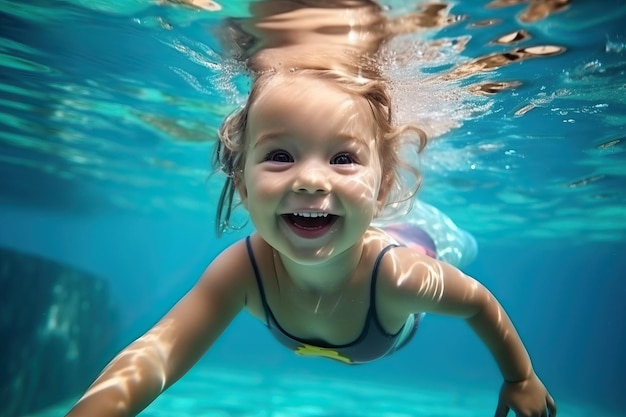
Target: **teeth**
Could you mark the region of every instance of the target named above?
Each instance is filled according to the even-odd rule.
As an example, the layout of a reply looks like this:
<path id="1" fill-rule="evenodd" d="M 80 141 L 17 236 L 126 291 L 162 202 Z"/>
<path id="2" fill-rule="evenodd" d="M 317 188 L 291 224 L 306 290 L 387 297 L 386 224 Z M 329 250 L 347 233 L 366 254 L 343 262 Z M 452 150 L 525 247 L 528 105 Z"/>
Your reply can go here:
<path id="1" fill-rule="evenodd" d="M 293 212 L 295 213 L 291 213 L 296 216 L 307 217 L 311 217 L 315 218 L 320 217 L 327 217 L 328 215 L 328 213 L 316 212 Z"/>

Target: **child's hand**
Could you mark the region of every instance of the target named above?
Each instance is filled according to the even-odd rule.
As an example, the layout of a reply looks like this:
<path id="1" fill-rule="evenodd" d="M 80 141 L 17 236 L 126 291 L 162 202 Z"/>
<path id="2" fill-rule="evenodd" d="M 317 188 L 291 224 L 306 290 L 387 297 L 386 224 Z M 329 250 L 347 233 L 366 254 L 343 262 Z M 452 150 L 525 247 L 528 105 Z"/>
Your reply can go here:
<path id="1" fill-rule="evenodd" d="M 506 417 L 511 409 L 517 417 L 555 417 L 557 413 L 555 402 L 534 372 L 529 378 L 518 382 L 504 382 L 500 391 L 499 402 L 496 410 L 495 417 Z"/>

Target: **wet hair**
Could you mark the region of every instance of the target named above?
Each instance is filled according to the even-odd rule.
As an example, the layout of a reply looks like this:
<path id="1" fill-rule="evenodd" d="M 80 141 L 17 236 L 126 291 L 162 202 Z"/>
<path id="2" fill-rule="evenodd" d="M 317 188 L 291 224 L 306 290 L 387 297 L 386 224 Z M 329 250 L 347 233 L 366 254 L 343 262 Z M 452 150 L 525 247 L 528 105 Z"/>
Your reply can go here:
<path id="1" fill-rule="evenodd" d="M 214 169 L 227 175 L 218 203 L 216 217 L 216 232 L 218 236 L 231 229 L 237 229 L 242 226 L 231 225 L 231 215 L 238 204 L 237 187 L 243 179 L 243 172 L 245 164 L 247 140 L 246 135 L 249 110 L 251 106 L 267 88 L 272 88 L 271 83 L 277 77 L 312 77 L 330 82 L 345 93 L 365 99 L 371 108 L 376 134 L 376 144 L 383 176 L 380 190 L 384 193 L 384 208 L 377 214 L 378 218 L 392 218 L 409 211 L 413 198 L 421 184 L 421 176 L 419 171 L 417 154 L 425 147 L 427 140 L 425 132 L 417 126 L 412 124 L 395 125 L 392 113 L 392 101 L 388 83 L 385 79 L 378 77 L 371 78 L 336 70 L 302 69 L 288 72 L 268 71 L 256 75 L 246 103 L 239 109 L 227 117 L 218 132 L 219 141 L 216 146 L 213 158 Z"/>

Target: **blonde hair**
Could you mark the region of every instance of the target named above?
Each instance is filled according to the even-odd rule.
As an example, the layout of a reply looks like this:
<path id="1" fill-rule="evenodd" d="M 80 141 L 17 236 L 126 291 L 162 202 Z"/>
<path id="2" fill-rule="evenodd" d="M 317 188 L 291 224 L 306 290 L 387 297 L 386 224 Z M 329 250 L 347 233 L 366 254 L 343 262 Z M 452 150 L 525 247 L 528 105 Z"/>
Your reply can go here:
<path id="1" fill-rule="evenodd" d="M 392 115 L 392 101 L 387 82 L 381 77 L 371 77 L 373 73 L 368 73 L 368 77 L 356 76 L 344 71 L 325 69 L 301 69 L 288 72 L 268 71 L 256 75 L 246 104 L 226 118 L 218 132 L 219 141 L 216 146 L 213 161 L 214 169 L 223 171 L 227 176 L 218 203 L 216 217 L 216 232 L 218 236 L 230 229 L 240 228 L 231 224 L 232 211 L 240 204 L 236 201 L 237 187 L 242 180 L 246 154 L 246 135 L 248 114 L 252 104 L 277 76 L 300 77 L 313 77 L 331 82 L 343 92 L 360 97 L 366 100 L 371 109 L 374 123 L 378 131 L 376 135 L 377 148 L 383 176 L 380 189 L 384 196 L 384 208 L 376 217 L 393 217 L 405 213 L 410 209 L 411 203 L 421 184 L 421 176 L 419 171 L 417 154 L 426 146 L 427 138 L 423 130 L 412 124 L 395 125 Z M 402 158 L 401 154 L 410 156 Z"/>

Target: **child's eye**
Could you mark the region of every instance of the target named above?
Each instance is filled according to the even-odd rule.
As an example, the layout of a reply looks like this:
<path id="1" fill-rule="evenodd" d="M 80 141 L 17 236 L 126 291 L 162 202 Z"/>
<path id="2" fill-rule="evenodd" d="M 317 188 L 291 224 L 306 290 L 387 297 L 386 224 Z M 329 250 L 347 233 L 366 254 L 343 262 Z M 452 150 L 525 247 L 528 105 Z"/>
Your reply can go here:
<path id="1" fill-rule="evenodd" d="M 331 160 L 331 164 L 351 164 L 355 163 L 355 162 L 354 158 L 348 153 L 346 152 L 335 155 Z"/>
<path id="2" fill-rule="evenodd" d="M 287 152 L 283 150 L 275 150 L 270 152 L 265 156 L 264 160 L 267 161 L 282 163 L 287 163 L 294 162 L 294 161 L 291 155 Z"/>

